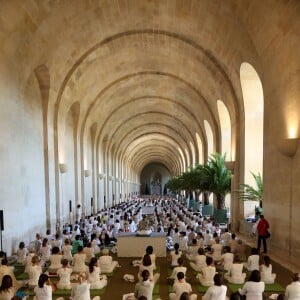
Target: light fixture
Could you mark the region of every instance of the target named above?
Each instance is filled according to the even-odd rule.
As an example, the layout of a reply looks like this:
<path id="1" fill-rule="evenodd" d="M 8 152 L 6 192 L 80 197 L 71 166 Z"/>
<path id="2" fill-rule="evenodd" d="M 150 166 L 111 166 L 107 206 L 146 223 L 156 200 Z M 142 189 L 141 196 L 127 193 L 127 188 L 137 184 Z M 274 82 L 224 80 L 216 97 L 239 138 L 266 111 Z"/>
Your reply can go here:
<path id="1" fill-rule="evenodd" d="M 84 175 L 85 177 L 89 177 L 91 175 L 91 171 L 89 170 L 84 170 Z"/>
<path id="2" fill-rule="evenodd" d="M 68 171 L 68 167 L 67 164 L 63 163 L 60 163 L 59 166 L 60 173 L 62 173 L 62 174 L 67 172 Z"/>
<path id="3" fill-rule="evenodd" d="M 290 157 L 296 156 L 295 155 L 297 151 L 299 140 L 299 138 L 285 138 L 287 139 L 282 139 L 279 141 L 277 143 L 278 150 L 284 155 Z"/>

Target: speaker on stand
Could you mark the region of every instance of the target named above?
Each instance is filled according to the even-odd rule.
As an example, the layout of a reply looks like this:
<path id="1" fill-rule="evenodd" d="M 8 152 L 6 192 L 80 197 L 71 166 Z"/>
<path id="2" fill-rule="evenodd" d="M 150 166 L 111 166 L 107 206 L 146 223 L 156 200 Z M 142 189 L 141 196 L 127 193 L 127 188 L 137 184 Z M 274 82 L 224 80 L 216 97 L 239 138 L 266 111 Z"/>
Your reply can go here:
<path id="1" fill-rule="evenodd" d="M 2 236 L 2 231 L 4 231 L 4 219 L 3 210 L 0 210 L 0 227 L 1 243 L 1 251 L 3 251 Z"/>

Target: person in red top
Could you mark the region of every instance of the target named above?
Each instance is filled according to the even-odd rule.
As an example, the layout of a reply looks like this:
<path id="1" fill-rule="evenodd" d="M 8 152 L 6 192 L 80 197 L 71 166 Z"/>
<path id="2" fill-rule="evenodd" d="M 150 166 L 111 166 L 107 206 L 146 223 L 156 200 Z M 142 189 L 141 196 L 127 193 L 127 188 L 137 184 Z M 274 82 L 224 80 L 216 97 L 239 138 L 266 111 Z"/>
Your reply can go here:
<path id="1" fill-rule="evenodd" d="M 267 253 L 267 245 L 266 240 L 268 236 L 269 223 L 268 222 L 264 217 L 264 215 L 260 215 L 260 221 L 258 222 L 257 229 L 258 239 L 257 250 L 260 251 L 261 241 L 263 241 L 264 252 L 262 253 Z"/>

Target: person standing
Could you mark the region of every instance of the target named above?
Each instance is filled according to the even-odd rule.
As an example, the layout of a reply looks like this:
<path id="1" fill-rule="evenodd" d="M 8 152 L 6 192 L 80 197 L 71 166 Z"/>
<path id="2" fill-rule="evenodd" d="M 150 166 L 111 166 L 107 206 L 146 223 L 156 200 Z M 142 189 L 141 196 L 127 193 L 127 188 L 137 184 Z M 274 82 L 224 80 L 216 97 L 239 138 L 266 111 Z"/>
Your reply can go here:
<path id="1" fill-rule="evenodd" d="M 263 241 L 263 245 L 264 249 L 263 253 L 267 253 L 267 245 L 266 240 L 268 236 L 269 223 L 268 222 L 264 217 L 264 215 L 260 215 L 260 219 L 257 225 L 258 242 L 257 247 L 258 252 L 260 251 L 261 241 Z"/>

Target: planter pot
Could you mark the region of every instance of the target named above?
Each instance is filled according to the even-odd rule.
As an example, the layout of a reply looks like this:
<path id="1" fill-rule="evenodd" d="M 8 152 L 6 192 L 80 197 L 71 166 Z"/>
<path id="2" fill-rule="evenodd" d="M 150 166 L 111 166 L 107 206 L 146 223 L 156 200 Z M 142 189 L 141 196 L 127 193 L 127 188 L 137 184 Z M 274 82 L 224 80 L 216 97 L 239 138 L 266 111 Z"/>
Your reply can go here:
<path id="1" fill-rule="evenodd" d="M 210 204 L 206 205 L 203 205 L 202 208 L 202 215 L 205 216 L 212 216 L 213 214 L 213 206 Z"/>
<path id="2" fill-rule="evenodd" d="M 217 223 L 226 223 L 228 222 L 227 215 L 227 209 L 214 209 L 214 213 L 213 215 L 216 222 Z"/>

